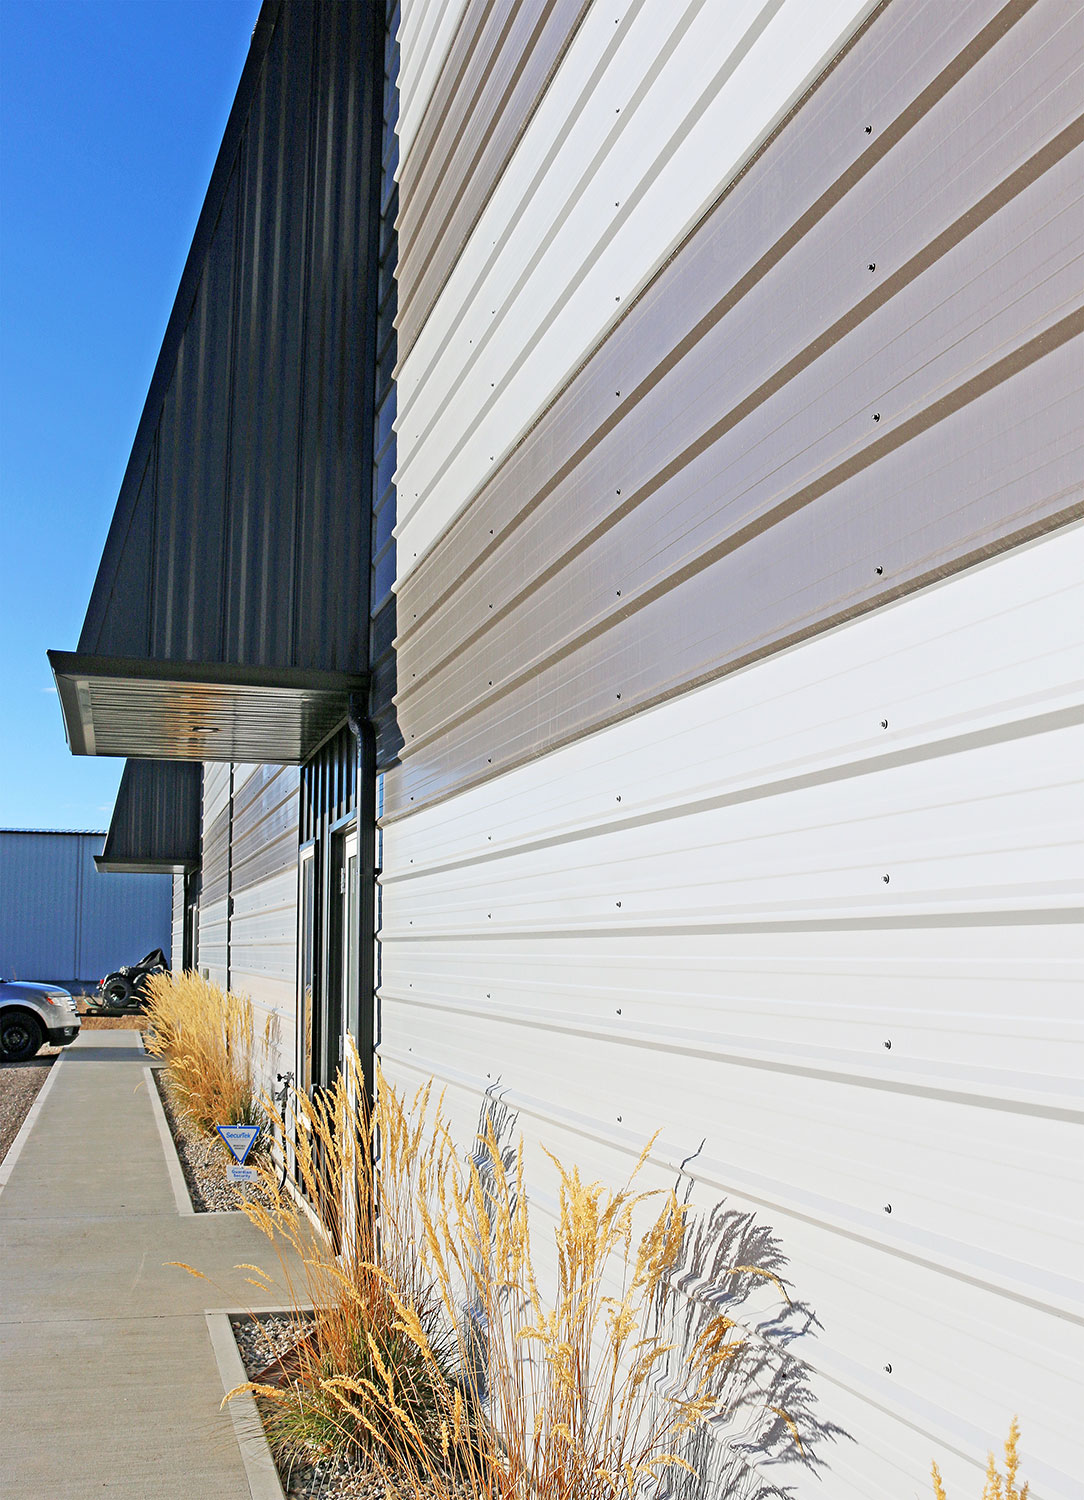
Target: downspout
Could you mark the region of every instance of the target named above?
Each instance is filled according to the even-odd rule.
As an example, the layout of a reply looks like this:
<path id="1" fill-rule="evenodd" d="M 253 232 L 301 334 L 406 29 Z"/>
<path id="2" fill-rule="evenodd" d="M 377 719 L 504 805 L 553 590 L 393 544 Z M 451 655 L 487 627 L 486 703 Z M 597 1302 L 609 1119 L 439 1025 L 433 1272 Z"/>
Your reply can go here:
<path id="1" fill-rule="evenodd" d="M 367 710 L 367 701 L 361 694 L 351 695 L 348 708 L 348 721 L 356 743 L 355 806 L 357 810 L 358 877 L 358 1013 L 356 1041 L 367 1100 L 370 1108 L 375 1098 L 375 1049 L 377 1042 L 375 978 L 376 972 L 376 738 Z"/>

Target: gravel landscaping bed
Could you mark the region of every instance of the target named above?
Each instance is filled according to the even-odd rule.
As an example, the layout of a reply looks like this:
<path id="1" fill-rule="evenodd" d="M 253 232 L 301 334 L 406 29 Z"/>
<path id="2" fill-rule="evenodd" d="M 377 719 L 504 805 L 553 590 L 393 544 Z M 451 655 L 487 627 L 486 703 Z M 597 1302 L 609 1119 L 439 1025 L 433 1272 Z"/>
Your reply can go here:
<path id="1" fill-rule="evenodd" d="M 225 1179 L 225 1169 L 232 1157 L 220 1139 L 201 1135 L 182 1116 L 172 1100 L 163 1069 L 155 1068 L 152 1073 L 174 1141 L 192 1201 L 197 1212 L 231 1211 L 239 1209 L 246 1197 L 258 1196 L 268 1203 L 268 1196 L 259 1184 L 235 1185 Z"/>
<path id="2" fill-rule="evenodd" d="M 45 1047 L 33 1058 L 24 1062 L 5 1062 L 0 1065 L 0 1161 L 3 1160 L 23 1123 L 36 1096 L 46 1080 L 50 1068 L 60 1049 Z"/>
<path id="3" fill-rule="evenodd" d="M 417 1489 L 411 1481 L 384 1478 L 361 1456 L 340 1459 L 330 1458 L 309 1464 L 277 1458 L 282 1487 L 290 1500 L 414 1500 L 417 1495 L 431 1492 Z M 297 1324 L 286 1314 L 269 1314 L 256 1317 L 246 1315 L 230 1318 L 247 1376 L 252 1380 L 262 1378 L 269 1384 L 268 1365 L 289 1352 L 297 1337 Z M 273 1405 L 264 1398 L 255 1402 L 265 1420 Z"/>

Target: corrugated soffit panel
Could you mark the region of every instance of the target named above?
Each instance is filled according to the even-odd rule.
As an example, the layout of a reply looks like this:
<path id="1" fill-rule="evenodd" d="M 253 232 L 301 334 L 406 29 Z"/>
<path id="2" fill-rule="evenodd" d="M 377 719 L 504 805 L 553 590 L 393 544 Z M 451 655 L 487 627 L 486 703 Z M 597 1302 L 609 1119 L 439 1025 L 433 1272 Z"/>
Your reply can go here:
<path id="1" fill-rule="evenodd" d="M 1084 711 L 1079 666 L 1084 645 L 1084 527 L 1071 526 L 383 828 L 381 1062 L 400 1084 L 435 1076 L 466 1142 L 488 1087 L 517 1109 L 529 1143 L 529 1183 L 550 1186 L 539 1141 L 594 1179 L 619 1182 L 652 1131 L 662 1128 L 651 1171 L 663 1182 L 685 1158 L 701 1205 L 725 1195 L 779 1235 L 793 1294 L 809 1302 L 822 1327 L 793 1350 L 810 1363 L 821 1412 L 849 1435 L 823 1450 L 824 1473 L 786 1472 L 800 1496 L 901 1497 L 927 1492 L 930 1458 L 940 1461 L 952 1493 L 977 1494 L 987 1448 L 999 1447 L 1011 1411 L 1020 1412 L 1035 1493 L 1076 1497 L 1080 1322 L 1084 1320 L 1081 1045 Z"/>
<path id="2" fill-rule="evenodd" d="M 705 0 L 632 0 L 616 19 L 610 6 L 592 5 L 409 354 L 399 368 L 399 576 L 404 576 L 542 412 L 775 127 L 842 47 L 875 0 L 738 0 L 723 7 Z M 405 306 L 414 288 L 401 278 L 400 296 Z"/>
<path id="3" fill-rule="evenodd" d="M 124 768 L 103 852 L 94 860 L 99 872 L 129 873 L 182 871 L 198 864 L 200 857 L 200 827 L 203 768 L 198 764 L 147 760 L 129 760 Z"/>
<path id="4" fill-rule="evenodd" d="M 398 31 L 398 40 L 404 69 L 399 131 L 401 153 L 405 156 L 412 147 L 414 135 L 427 109 L 432 92 L 446 55 L 467 10 L 467 0 L 403 0 Z"/>
<path id="5" fill-rule="evenodd" d="M 375 250 L 377 67 L 371 6 L 271 0 L 263 8 L 159 357 L 74 660 L 66 655 L 56 664 L 74 752 L 200 759 L 299 760 L 317 747 L 326 714 L 341 718 L 350 691 L 366 683 L 366 621 L 341 600 L 364 597 L 368 567 L 368 508 L 341 502 L 361 490 L 371 465 L 372 256 Z M 145 670 L 119 670 L 117 660 L 135 658 Z"/>
<path id="6" fill-rule="evenodd" d="M 211 762 L 263 754 L 300 764 L 342 717 L 351 695 L 364 687 L 365 676 L 249 668 L 187 668 L 178 664 L 149 664 L 141 658 L 107 659 L 99 656 L 51 651 L 50 656 L 72 753 Z"/>
<path id="7" fill-rule="evenodd" d="M 399 275 L 405 291 L 397 319 L 401 358 L 406 358 L 555 72 L 590 4 L 589 0 L 556 0 L 543 6 L 512 0 L 488 0 L 468 8 L 442 69 L 420 129 L 401 168 L 399 187 L 403 210 L 396 227 L 403 245 Z"/>
<path id="8" fill-rule="evenodd" d="M 934 33 L 918 0 L 894 0 L 671 262 L 512 457 L 399 590 L 399 721 L 407 745 L 385 795 L 392 816 L 770 652 L 1081 514 L 1081 158 L 1079 15 L 1046 5 L 961 6 Z"/>

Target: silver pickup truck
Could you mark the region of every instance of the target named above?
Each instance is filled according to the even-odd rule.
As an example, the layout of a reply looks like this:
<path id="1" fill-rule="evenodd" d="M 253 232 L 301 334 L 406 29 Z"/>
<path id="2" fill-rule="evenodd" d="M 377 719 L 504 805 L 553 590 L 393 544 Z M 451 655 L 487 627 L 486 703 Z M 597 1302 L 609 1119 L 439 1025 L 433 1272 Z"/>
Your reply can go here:
<path id="1" fill-rule="evenodd" d="M 0 1053 L 4 1061 L 23 1061 L 33 1057 L 43 1045 L 65 1046 L 75 1040 L 79 1033 L 81 1021 L 71 994 L 58 986 L 0 980 Z"/>

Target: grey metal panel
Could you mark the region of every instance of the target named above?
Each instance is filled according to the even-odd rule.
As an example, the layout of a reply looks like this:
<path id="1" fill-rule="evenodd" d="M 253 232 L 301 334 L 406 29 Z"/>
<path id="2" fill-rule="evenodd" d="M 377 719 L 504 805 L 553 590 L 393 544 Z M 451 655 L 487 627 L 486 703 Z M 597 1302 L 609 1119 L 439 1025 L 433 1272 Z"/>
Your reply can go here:
<path id="1" fill-rule="evenodd" d="M 1080 281 L 1079 168 L 1068 154 L 1079 142 L 1079 59 L 1061 29 L 1067 13 L 1041 6 L 980 7 L 932 39 L 923 5 L 897 0 L 865 33 L 668 265 L 500 470 L 399 589 L 399 715 L 406 742 L 403 768 L 388 779 L 386 807 L 392 817 L 837 622 L 1079 514 L 1081 465 L 1071 401 L 1079 381 Z M 948 149 L 953 169 L 931 170 Z"/>
<path id="2" fill-rule="evenodd" d="M 171 968 L 178 973 L 183 969 L 185 909 L 184 895 L 185 891 L 185 876 L 177 872 L 173 875 L 172 894 L 171 945 L 169 952 L 171 957 Z"/>
<path id="3" fill-rule="evenodd" d="M 129 760 L 123 772 L 103 853 L 95 861 L 100 872 L 131 873 L 182 870 L 197 864 L 200 857 L 200 824 L 202 768 L 198 763 Z"/>
<path id="4" fill-rule="evenodd" d="M 397 684 L 394 642 L 396 631 L 396 603 L 393 589 L 396 573 L 396 546 L 394 534 L 397 513 L 395 480 L 397 395 L 393 374 L 397 356 L 396 315 L 398 241 L 395 228 L 398 196 L 395 174 L 398 162 L 397 140 L 399 48 L 397 38 L 399 23 L 399 0 L 388 0 L 385 16 L 384 79 L 381 157 L 379 266 L 377 276 L 377 331 L 375 368 L 369 654 L 370 671 L 369 716 L 376 732 L 378 765 L 384 767 L 393 763 L 403 742 L 395 718 L 394 700 Z"/>
<path id="5" fill-rule="evenodd" d="M 373 424 L 371 378 L 375 309 L 372 292 L 379 162 L 374 137 L 379 115 L 379 31 L 371 7 L 316 0 L 269 0 L 263 8 L 163 344 L 80 638 L 80 658 L 144 657 L 178 681 L 206 682 L 200 670 L 217 667 L 308 674 L 329 673 L 364 681 L 368 646 L 365 614 L 341 605 L 367 592 L 369 509 L 343 502 L 362 491 L 370 471 Z M 178 737 L 174 700 L 162 698 L 153 680 L 132 673 L 124 697 L 106 706 L 107 745 L 97 744 L 94 697 L 62 700 L 73 748 L 78 752 L 216 758 L 214 746 L 186 746 Z M 232 758 L 282 760 L 307 756 L 316 742 L 295 743 L 290 713 L 283 715 L 281 744 L 260 700 L 247 698 L 231 680 L 201 706 L 217 728 L 233 728 Z M 246 742 L 243 729 L 254 712 L 259 733 Z"/>
<path id="6" fill-rule="evenodd" d="M 233 767 L 215 767 L 221 775 L 213 780 L 209 773 L 205 778 L 201 842 L 201 910 L 225 900 L 229 893 L 229 871 L 233 786 Z"/>
<path id="7" fill-rule="evenodd" d="M 232 839 L 232 890 L 235 894 L 258 885 L 285 870 L 297 870 L 300 774 L 297 768 L 289 766 L 259 765 L 235 769 Z"/>
<path id="8" fill-rule="evenodd" d="M 84 837 L 80 848 L 80 902 L 76 978 L 94 982 L 122 964 L 133 963 L 157 947 L 170 952 L 171 932 L 172 877 L 169 873 L 103 873 L 96 868 L 95 857 L 101 850 L 101 840 Z"/>
<path id="9" fill-rule="evenodd" d="M 101 852 L 105 835 L 94 833 L 55 833 L 0 830 L 0 977 L 59 982 L 95 982 L 119 964 L 133 961 L 155 946 L 170 946 L 170 884 L 168 875 L 102 875 L 95 870 L 94 857 Z"/>
<path id="10" fill-rule="evenodd" d="M 398 228 L 403 242 L 398 323 L 402 358 L 409 352 L 589 6 L 584 0 L 549 0 L 541 6 L 518 0 L 468 6 L 400 176 L 400 214 Z"/>
<path id="11" fill-rule="evenodd" d="M 32 980 L 75 977 L 77 964 L 78 890 L 81 834 L 0 832 L 0 978 Z"/>

